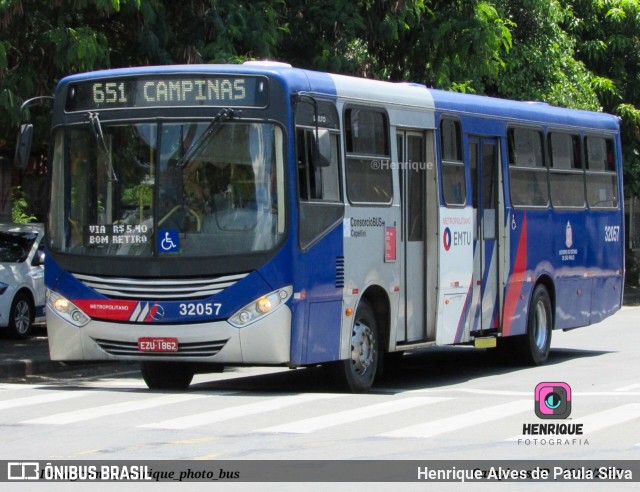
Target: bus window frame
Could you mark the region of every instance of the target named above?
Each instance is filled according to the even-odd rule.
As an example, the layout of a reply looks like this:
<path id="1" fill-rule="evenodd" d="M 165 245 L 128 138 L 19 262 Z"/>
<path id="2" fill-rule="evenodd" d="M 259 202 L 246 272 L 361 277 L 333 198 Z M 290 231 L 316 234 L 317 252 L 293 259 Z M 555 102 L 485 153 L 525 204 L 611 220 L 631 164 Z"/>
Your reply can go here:
<path id="1" fill-rule="evenodd" d="M 613 134 L 598 133 L 591 131 L 585 131 L 582 136 L 582 148 L 584 160 L 585 184 L 585 199 L 586 205 L 589 209 L 599 211 L 608 211 L 619 210 L 624 199 L 620 193 L 619 184 L 621 180 L 620 171 L 618 164 L 618 153 L 615 142 L 615 138 Z M 591 205 L 589 201 L 589 194 L 588 182 L 589 176 L 615 176 L 615 205 L 611 206 L 605 206 Z M 609 171 L 605 169 L 604 171 L 589 171 L 588 145 L 587 141 L 589 137 L 603 139 L 608 148 L 607 142 L 610 143 L 613 154 L 613 159 L 614 171 Z"/>
<path id="2" fill-rule="evenodd" d="M 341 147 L 340 131 L 326 128 L 332 141 L 335 140 L 336 150 L 331 152 L 336 159 L 335 165 L 337 173 L 338 199 L 302 198 L 301 177 L 303 173 L 298 164 L 299 146 L 298 131 L 303 132 L 305 148 L 309 142 L 313 147 L 314 143 L 313 139 L 316 128 L 304 125 L 295 125 L 295 141 L 294 145 L 296 184 L 295 188 L 299 219 L 298 230 L 298 243 L 301 250 L 306 251 L 317 243 L 344 219 L 344 194 L 342 182 L 343 178 L 341 158 Z M 304 232 L 309 226 L 310 220 L 302 220 L 306 211 L 322 211 L 321 220 L 329 218 L 325 223 L 314 220 L 311 223 L 310 237 L 306 238 Z M 307 161 L 305 174 L 308 186 L 309 170 L 312 166 Z M 313 148 L 305 149 L 313 152 Z M 307 158 L 313 159 L 312 155 Z M 335 216 L 335 220 L 330 219 Z"/>
<path id="3" fill-rule="evenodd" d="M 438 151 L 439 173 L 438 171 L 439 190 L 441 197 L 441 202 L 446 208 L 453 209 L 461 209 L 466 207 L 469 199 L 468 166 L 470 168 L 465 160 L 465 136 L 461 118 L 456 115 L 450 114 L 442 114 L 438 123 L 436 136 Z M 463 173 L 464 194 L 462 201 L 454 203 L 449 203 L 446 198 L 445 193 L 445 166 L 454 166 L 462 169 Z M 459 161 L 444 159 L 443 147 L 443 129 L 442 125 L 444 121 L 452 121 L 457 127 L 457 137 L 459 137 L 456 143 L 460 157 Z"/>
<path id="4" fill-rule="evenodd" d="M 516 209 L 522 209 L 543 210 L 551 208 L 551 201 L 549 179 L 549 160 L 547 155 L 546 134 L 545 128 L 540 125 L 532 125 L 518 124 L 516 125 L 508 125 L 506 129 L 506 142 L 507 150 L 506 161 L 508 181 L 508 195 L 511 206 Z M 526 204 L 516 203 L 513 198 L 512 168 L 519 172 L 523 170 L 529 172 L 544 173 L 544 184 L 546 188 L 546 203 L 537 205 L 535 204 Z M 512 138 L 512 132 L 517 129 L 535 131 L 540 136 L 540 155 L 542 159 L 542 166 L 530 166 L 518 165 L 512 162 L 512 148 L 511 144 Z M 515 135 L 513 138 L 515 144 Z"/>
<path id="5" fill-rule="evenodd" d="M 343 107 L 342 116 L 344 160 L 344 165 L 345 195 L 348 202 L 351 206 L 362 207 L 375 207 L 388 208 L 392 206 L 394 201 L 394 176 L 392 162 L 391 124 L 388 112 L 385 107 L 354 104 L 348 104 Z M 352 110 L 363 110 L 381 114 L 383 116 L 385 125 L 384 133 L 386 138 L 387 155 L 367 154 L 349 152 L 349 138 L 350 128 L 347 132 L 347 113 Z M 389 200 L 384 202 L 380 201 L 376 202 L 366 201 L 354 201 L 350 195 L 349 190 L 349 160 L 351 159 L 363 161 L 369 159 L 369 168 L 371 169 L 374 162 L 378 161 L 378 166 L 377 171 L 382 171 L 385 164 L 387 168 L 389 181 Z"/>
<path id="6" fill-rule="evenodd" d="M 562 210 L 571 210 L 578 211 L 587 209 L 585 160 L 583 140 L 583 136 L 580 132 L 557 128 L 547 128 L 545 135 L 545 141 L 548 173 L 549 203 L 553 209 Z M 583 192 L 583 205 L 564 205 L 555 203 L 552 185 L 552 174 L 563 175 L 581 175 L 581 185 Z M 554 159 L 553 158 L 552 134 L 558 134 L 570 136 L 573 144 L 575 138 L 579 146 L 578 153 L 580 160 L 580 167 L 562 168 L 557 168 L 553 166 Z"/>

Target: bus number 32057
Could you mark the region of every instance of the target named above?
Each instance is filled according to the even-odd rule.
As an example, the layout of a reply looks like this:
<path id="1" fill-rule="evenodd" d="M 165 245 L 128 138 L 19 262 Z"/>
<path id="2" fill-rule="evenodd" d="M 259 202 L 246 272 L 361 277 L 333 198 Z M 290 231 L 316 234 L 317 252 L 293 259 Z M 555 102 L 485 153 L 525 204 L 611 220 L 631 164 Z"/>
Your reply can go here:
<path id="1" fill-rule="evenodd" d="M 620 226 L 605 226 L 604 230 L 605 232 L 605 239 L 604 237 L 605 242 L 618 242 L 620 238 Z"/>
<path id="2" fill-rule="evenodd" d="M 218 315 L 223 304 L 217 303 L 208 303 L 183 303 L 179 305 L 179 314 L 182 316 L 189 316 Z"/>

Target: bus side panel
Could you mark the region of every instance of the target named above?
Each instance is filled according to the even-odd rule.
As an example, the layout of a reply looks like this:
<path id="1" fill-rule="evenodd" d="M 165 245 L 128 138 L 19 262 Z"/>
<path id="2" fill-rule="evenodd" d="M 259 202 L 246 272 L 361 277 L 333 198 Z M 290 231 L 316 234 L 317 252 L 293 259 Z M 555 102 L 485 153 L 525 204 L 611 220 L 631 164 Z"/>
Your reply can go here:
<path id="1" fill-rule="evenodd" d="M 596 269 L 592 269 L 593 290 L 591 300 L 591 323 L 596 323 L 611 315 L 621 308 L 624 277 L 624 254 L 623 215 L 621 210 L 593 212 L 589 224 L 589 235 L 593 244 L 597 245 L 591 252 L 590 264 L 601 266 Z"/>
<path id="2" fill-rule="evenodd" d="M 531 292 L 530 276 L 527 271 L 528 263 L 528 244 L 527 213 L 511 209 L 507 215 L 507 227 L 511 237 L 510 242 L 509 262 L 510 268 L 505 288 L 502 336 L 521 335 L 526 332 L 528 300 Z"/>
<path id="3" fill-rule="evenodd" d="M 397 320 L 398 293 L 400 282 L 399 265 L 398 261 L 385 261 L 385 256 L 388 228 L 397 228 L 400 223 L 400 210 L 398 206 L 367 207 L 363 206 L 347 206 L 344 222 L 345 274 L 345 293 L 343 310 L 351 309 L 355 313 L 362 298 L 372 292 L 380 292 L 384 289 L 385 301 L 378 299 L 380 305 L 372 306 L 375 310 L 389 308 L 390 319 Z M 341 359 L 351 358 L 353 315 L 343 318 L 343 327 L 341 335 Z M 380 340 L 396 339 L 392 328 L 382 324 L 383 319 L 378 319 Z"/>
<path id="4" fill-rule="evenodd" d="M 305 252 L 299 252 L 296 261 L 297 267 L 295 271 L 291 348 L 291 362 L 296 365 L 315 364 L 339 359 L 341 325 L 343 258 L 343 227 L 341 222 L 319 241 Z"/>
<path id="5" fill-rule="evenodd" d="M 505 291 L 503 336 L 526 334 L 528 304 L 535 283 L 543 276 L 548 276 L 552 283 L 552 301 L 555 307 L 554 329 L 570 329 L 596 323 L 609 316 L 620 308 L 623 279 L 623 261 L 621 216 L 619 211 L 608 212 L 591 210 L 574 212 L 568 211 L 532 210 L 527 211 L 511 210 L 508 226 L 511 232 L 510 268 Z"/>
<path id="6" fill-rule="evenodd" d="M 436 337 L 436 341 L 438 345 L 461 343 L 469 340 L 469 316 L 471 305 L 473 273 L 473 208 L 467 207 L 459 209 L 440 207 L 440 228 L 439 235 L 441 239 L 439 248 L 440 266 L 439 264 L 440 275 L 439 284 L 441 288 L 438 302 L 439 308 Z"/>

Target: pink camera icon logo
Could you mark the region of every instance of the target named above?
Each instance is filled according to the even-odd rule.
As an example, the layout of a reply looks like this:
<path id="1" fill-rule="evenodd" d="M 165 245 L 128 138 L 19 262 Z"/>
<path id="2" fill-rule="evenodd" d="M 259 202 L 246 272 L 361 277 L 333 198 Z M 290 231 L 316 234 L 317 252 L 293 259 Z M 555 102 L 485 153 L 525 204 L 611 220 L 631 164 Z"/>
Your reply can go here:
<path id="1" fill-rule="evenodd" d="M 538 417 L 542 419 L 565 419 L 571 414 L 571 402 L 572 398 L 570 386 L 566 383 L 562 382 L 542 382 L 537 385 L 535 389 L 535 412 Z"/>

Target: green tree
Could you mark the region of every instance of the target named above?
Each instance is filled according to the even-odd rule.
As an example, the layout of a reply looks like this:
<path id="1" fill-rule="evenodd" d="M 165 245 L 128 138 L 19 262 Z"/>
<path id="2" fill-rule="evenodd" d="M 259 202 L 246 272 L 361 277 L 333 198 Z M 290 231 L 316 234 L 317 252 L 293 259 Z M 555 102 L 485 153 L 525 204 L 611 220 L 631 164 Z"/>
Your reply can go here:
<path id="1" fill-rule="evenodd" d="M 555 0 L 502 0 L 499 7 L 513 24 L 513 47 L 505 59 L 505 67 L 494 81 L 492 92 L 503 97 L 514 99 L 543 101 L 553 105 L 580 109 L 599 110 L 601 105 L 593 85 L 593 75 L 582 62 L 575 58 L 576 40 L 563 29 L 562 25 L 571 15 Z"/>
<path id="2" fill-rule="evenodd" d="M 282 44 L 281 51 L 294 65 L 349 74 L 396 81 L 407 80 L 424 83 L 430 86 L 482 92 L 484 80 L 495 76 L 504 65 L 503 58 L 511 46 L 510 22 L 502 18 L 491 3 L 482 1 L 428 0 L 402 0 L 390 3 L 384 0 L 295 0 L 287 2 L 287 19 L 290 35 Z"/>
<path id="3" fill-rule="evenodd" d="M 58 80 L 64 74 L 110 66 L 108 31 L 97 27 L 107 23 L 127 0 L 55 0 L 50 2 L 41 0 L 0 0 L 0 115 L 0 135 L 13 137 L 20 119 L 19 108 L 23 101 L 34 96 L 51 95 Z M 6 136 L 4 145 L 14 147 Z M 38 125 L 40 129 L 47 125 Z M 139 0 L 128 0 L 135 3 Z"/>
<path id="4" fill-rule="evenodd" d="M 185 63 L 237 62 L 249 58 L 269 58 L 275 56 L 278 43 L 287 29 L 283 17 L 285 0 L 260 0 L 253 2 L 237 0 L 192 0 L 184 2 L 169 2 L 158 0 L 0 0 L 0 151 L 9 154 L 20 118 L 19 109 L 22 102 L 31 97 L 51 94 L 61 76 L 89 70 L 138 65 Z M 33 141 L 46 141 L 46 135 L 42 131 Z M 35 126 L 40 132 L 48 127 L 47 123 Z"/>
<path id="5" fill-rule="evenodd" d="M 593 83 L 604 111 L 620 116 L 622 120 L 622 133 L 625 176 L 625 189 L 627 196 L 640 194 L 640 0 L 564 0 L 566 12 L 572 12 L 565 20 L 568 31 L 572 33 L 576 41 L 576 55 L 595 75 Z"/>

